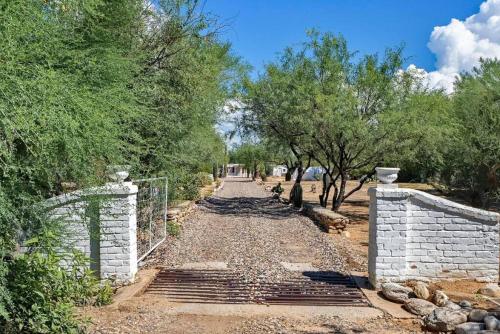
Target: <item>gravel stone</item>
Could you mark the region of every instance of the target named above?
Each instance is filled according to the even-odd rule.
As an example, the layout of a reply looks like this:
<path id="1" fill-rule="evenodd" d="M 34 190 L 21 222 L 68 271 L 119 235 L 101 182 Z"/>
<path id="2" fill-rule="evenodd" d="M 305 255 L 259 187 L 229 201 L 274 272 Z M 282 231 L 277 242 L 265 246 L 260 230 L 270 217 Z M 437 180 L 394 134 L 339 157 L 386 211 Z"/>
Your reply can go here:
<path id="1" fill-rule="evenodd" d="M 441 307 L 445 307 L 445 306 L 449 299 L 447 295 L 442 291 L 441 290 L 437 290 L 434 292 L 433 301 L 437 306 Z"/>

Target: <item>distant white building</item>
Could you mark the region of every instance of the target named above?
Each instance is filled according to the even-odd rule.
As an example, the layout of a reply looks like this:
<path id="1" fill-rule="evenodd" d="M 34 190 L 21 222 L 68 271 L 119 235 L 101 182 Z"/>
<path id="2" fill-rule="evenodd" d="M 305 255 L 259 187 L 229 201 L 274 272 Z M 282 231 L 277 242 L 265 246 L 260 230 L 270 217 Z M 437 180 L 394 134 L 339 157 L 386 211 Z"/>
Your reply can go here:
<path id="1" fill-rule="evenodd" d="M 272 175 L 275 176 L 284 176 L 287 172 L 288 170 L 286 166 L 282 165 L 278 165 L 278 166 L 273 167 L 273 170 Z"/>
<path id="2" fill-rule="evenodd" d="M 243 164 L 228 164 L 226 168 L 227 168 L 226 172 L 228 177 L 246 177 L 247 175 L 247 170 L 245 169 Z"/>
<path id="3" fill-rule="evenodd" d="M 310 181 L 321 180 L 322 174 L 326 172 L 325 171 L 322 167 L 314 166 L 316 167 L 311 167 L 307 168 L 303 175 L 302 180 L 306 181 Z M 292 179 L 296 180 L 297 174 L 297 170 L 295 170 L 292 176 Z"/>

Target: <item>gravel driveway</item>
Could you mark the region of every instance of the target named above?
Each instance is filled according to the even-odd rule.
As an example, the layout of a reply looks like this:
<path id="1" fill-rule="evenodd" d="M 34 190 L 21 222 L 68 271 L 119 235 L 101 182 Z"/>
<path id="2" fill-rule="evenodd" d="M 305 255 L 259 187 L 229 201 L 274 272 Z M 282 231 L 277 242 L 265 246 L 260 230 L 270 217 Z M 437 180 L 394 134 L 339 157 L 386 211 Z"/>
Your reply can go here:
<path id="1" fill-rule="evenodd" d="M 199 203 L 198 207 L 183 224 L 180 238 L 170 238 L 159 247 L 150 258 L 148 265 L 160 265 L 170 267 L 176 267 L 187 263 L 220 262 L 226 263 L 229 269 L 235 269 L 251 280 L 279 281 L 302 273 L 288 270 L 282 264 L 283 262 L 307 264 L 319 270 L 346 272 L 346 267 L 342 258 L 324 233 L 309 219 L 303 216 L 294 209 L 271 198 L 269 193 L 248 179 L 230 178 L 225 180 L 225 186 L 218 194 Z"/>
<path id="2" fill-rule="evenodd" d="M 171 237 L 148 257 L 147 267 L 159 266 L 176 267 L 192 263 L 223 262 L 230 268 L 238 271 L 253 281 L 276 281 L 303 274 L 285 269 L 281 262 L 308 264 L 319 270 L 346 272 L 347 264 L 335 247 L 344 247 L 334 242 L 310 220 L 292 208 L 270 198 L 270 194 L 248 179 L 226 179 L 224 189 L 215 196 L 204 200 L 183 224 L 179 238 Z M 289 334 L 338 333 L 343 334 L 366 333 L 417 333 L 419 324 L 399 322 L 385 316 L 363 316 L 363 308 L 356 308 L 356 316 L 348 312 L 340 317 L 334 314 L 318 315 L 313 312 L 314 306 L 298 316 L 287 306 L 280 309 L 278 317 L 262 312 L 261 305 L 246 305 L 260 309 L 255 315 L 247 308 L 243 311 L 226 314 L 215 306 L 210 307 L 212 314 L 181 311 L 175 311 L 177 307 L 184 308 L 183 304 L 173 303 L 164 298 L 146 294 L 131 298 L 114 307 L 92 308 L 85 313 L 93 322 L 89 329 L 90 333 L 105 334 L 188 333 L 225 334 Z"/>

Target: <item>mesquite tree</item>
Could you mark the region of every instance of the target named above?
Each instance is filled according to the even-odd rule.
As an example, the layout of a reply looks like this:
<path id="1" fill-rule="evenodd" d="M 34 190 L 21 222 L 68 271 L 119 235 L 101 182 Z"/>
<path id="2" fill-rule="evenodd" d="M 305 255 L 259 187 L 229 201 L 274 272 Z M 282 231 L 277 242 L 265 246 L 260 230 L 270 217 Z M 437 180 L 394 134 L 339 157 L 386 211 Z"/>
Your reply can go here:
<path id="1" fill-rule="evenodd" d="M 375 55 L 364 56 L 356 63 L 353 58 L 354 54 L 348 51 L 346 40 L 329 34 L 320 35 L 314 32 L 301 50 L 286 49 L 280 60 L 267 66 L 265 74 L 256 82 L 248 85 L 247 116 L 248 122 L 264 136 L 277 138 L 289 146 L 299 162 L 298 185 L 301 179 L 302 161 L 313 161 L 325 168 L 324 188 L 319 200 L 324 207 L 333 186 L 332 209 L 337 211 L 342 203 L 365 183 L 374 173 L 374 168 L 388 158 L 395 154 L 402 145 L 408 145 L 411 139 L 421 136 L 421 132 L 409 128 L 416 116 L 404 112 L 404 106 L 414 87 L 412 75 L 399 71 L 402 64 L 402 49 L 388 49 L 382 58 Z M 345 188 L 352 174 L 362 175 L 357 186 L 349 191 Z"/>

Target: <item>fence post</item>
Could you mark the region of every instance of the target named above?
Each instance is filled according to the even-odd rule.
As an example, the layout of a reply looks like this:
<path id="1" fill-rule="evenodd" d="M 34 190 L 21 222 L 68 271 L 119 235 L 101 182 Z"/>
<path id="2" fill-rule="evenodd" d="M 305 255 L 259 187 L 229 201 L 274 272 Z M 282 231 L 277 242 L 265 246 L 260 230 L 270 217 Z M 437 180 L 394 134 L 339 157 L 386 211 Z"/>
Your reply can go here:
<path id="1" fill-rule="evenodd" d="M 138 187 L 130 182 L 123 182 L 121 183 L 109 183 L 105 188 L 105 197 L 100 209 L 100 221 L 101 227 L 100 246 L 101 278 L 105 279 L 109 278 L 124 282 L 128 282 L 133 281 L 137 272 L 137 213 L 136 211 Z"/>
<path id="2" fill-rule="evenodd" d="M 393 281 L 398 281 L 405 277 L 406 271 L 406 260 L 407 210 L 408 202 L 405 194 L 396 193 L 390 198 L 384 197 L 384 190 L 397 189 L 398 185 L 393 183 L 397 178 L 399 168 L 389 168 L 377 167 L 376 172 L 379 183 L 376 188 L 371 188 L 367 191 L 370 197 L 369 214 L 369 257 L 368 262 L 369 280 L 373 286 L 377 286 L 382 280 Z"/>

